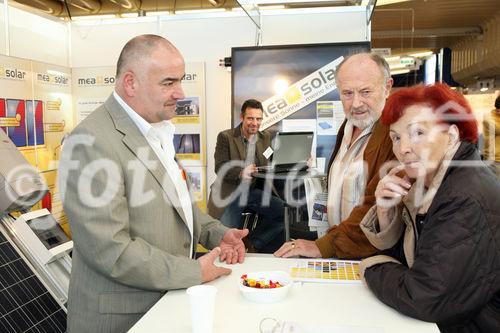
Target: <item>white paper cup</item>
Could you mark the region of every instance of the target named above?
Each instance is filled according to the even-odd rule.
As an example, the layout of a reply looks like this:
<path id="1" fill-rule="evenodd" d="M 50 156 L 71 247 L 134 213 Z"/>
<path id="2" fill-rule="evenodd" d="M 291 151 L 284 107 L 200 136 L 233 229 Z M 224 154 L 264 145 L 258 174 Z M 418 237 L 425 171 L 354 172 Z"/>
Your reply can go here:
<path id="1" fill-rule="evenodd" d="M 190 300 L 192 331 L 194 333 L 213 333 L 213 328 L 215 304 L 215 298 L 217 291 L 216 287 L 209 285 L 197 285 L 191 287 L 186 290 Z"/>

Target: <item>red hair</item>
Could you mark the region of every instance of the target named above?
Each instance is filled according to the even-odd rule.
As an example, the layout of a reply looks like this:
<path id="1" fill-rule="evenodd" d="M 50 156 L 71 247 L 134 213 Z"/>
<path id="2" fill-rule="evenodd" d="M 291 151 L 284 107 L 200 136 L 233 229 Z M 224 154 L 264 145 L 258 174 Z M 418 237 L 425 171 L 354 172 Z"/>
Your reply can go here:
<path id="1" fill-rule="evenodd" d="M 471 107 L 463 95 L 453 90 L 447 84 L 438 83 L 430 86 L 420 85 L 408 88 L 401 89 L 390 95 L 385 105 L 381 118 L 381 122 L 385 125 L 389 126 L 399 120 L 403 115 L 404 110 L 410 106 L 420 104 L 430 106 L 437 115 L 441 123 L 453 124 L 458 127 L 461 141 L 468 141 L 473 143 L 477 143 L 478 137 L 477 121 L 473 115 Z"/>

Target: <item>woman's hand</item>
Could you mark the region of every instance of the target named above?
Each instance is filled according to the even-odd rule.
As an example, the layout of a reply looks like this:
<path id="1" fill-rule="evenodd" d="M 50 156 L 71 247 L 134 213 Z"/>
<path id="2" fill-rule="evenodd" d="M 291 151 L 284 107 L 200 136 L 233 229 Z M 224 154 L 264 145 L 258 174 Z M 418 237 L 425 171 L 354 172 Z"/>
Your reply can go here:
<path id="1" fill-rule="evenodd" d="M 391 169 L 388 174 L 379 181 L 375 192 L 377 208 L 377 214 L 379 222 L 380 231 L 384 230 L 389 225 L 391 216 L 390 215 L 392 208 L 396 206 L 401 200 L 402 196 L 407 195 L 408 191 L 411 187 L 408 177 L 400 177 L 396 174 L 405 169 L 402 164 Z"/>

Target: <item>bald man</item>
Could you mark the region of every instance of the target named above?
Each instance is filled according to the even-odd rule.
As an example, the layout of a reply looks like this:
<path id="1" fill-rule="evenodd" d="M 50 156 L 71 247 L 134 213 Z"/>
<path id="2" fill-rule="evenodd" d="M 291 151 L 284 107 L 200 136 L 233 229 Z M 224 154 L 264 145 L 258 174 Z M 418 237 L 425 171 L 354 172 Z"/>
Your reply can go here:
<path id="1" fill-rule="evenodd" d="M 385 162 L 395 159 L 392 150 L 392 143 L 389 136 L 389 129 L 381 124 L 379 120 L 383 110 L 393 82 L 388 64 L 382 57 L 368 53 L 360 53 L 346 58 L 336 69 L 335 78 L 346 118 L 339 130 L 335 147 L 328 168 L 328 200 L 327 213 L 330 227 L 327 234 L 314 241 L 300 239 L 283 244 L 281 248 L 275 252 L 275 256 L 286 257 L 297 256 L 329 258 L 333 257 L 351 259 L 367 257 L 375 254 L 376 250 L 369 242 L 360 228 L 359 224 L 367 212 L 375 203 L 375 190 L 380 178 L 378 173 Z"/>
<path id="2" fill-rule="evenodd" d="M 185 73 L 184 61 L 178 50 L 164 38 L 154 35 L 143 35 L 134 38 L 125 45 L 118 59 L 115 90 L 105 103 L 80 123 L 66 140 L 60 162 L 59 185 L 63 198 L 64 209 L 69 218 L 74 243 L 72 272 L 69 289 L 68 312 L 68 332 L 126 332 L 167 290 L 184 288 L 212 280 L 230 273 L 229 269 L 213 265 L 217 257 L 229 263 L 243 262 L 244 246 L 241 240 L 249 230 L 228 229 L 219 222 L 200 212 L 192 202 L 185 173 L 176 162 L 173 143 L 174 127 L 170 121 L 175 115 L 176 102 L 184 97 L 181 81 Z M 214 250 L 197 260 L 193 259 L 198 242 Z"/>

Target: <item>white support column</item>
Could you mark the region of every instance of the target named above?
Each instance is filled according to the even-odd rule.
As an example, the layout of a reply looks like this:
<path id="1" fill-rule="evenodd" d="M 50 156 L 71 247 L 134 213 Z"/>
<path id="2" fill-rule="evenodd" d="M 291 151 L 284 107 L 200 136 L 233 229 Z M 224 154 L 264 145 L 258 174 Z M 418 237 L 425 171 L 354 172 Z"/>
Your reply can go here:
<path id="1" fill-rule="evenodd" d="M 10 56 L 10 44 L 9 19 L 9 11 L 8 0 L 3 0 L 4 6 L 4 15 L 5 35 L 5 51 L 7 56 Z"/>

